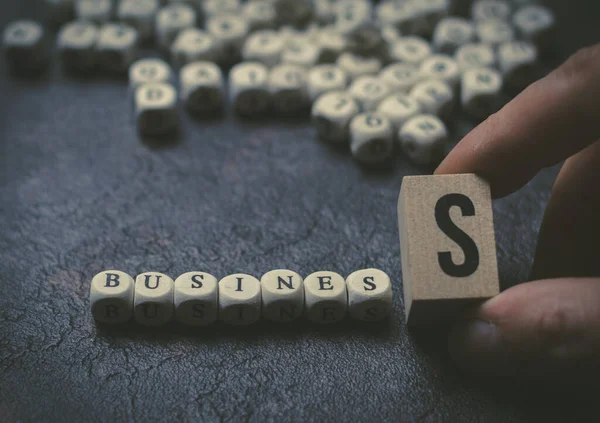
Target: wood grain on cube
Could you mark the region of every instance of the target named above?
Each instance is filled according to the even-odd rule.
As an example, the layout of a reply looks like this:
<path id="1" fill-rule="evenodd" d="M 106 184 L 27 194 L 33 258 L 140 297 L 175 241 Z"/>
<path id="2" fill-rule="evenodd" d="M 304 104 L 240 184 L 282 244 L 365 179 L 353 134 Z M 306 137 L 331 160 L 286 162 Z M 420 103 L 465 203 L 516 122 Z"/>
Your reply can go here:
<path id="1" fill-rule="evenodd" d="M 261 277 L 262 307 L 262 313 L 265 318 L 273 321 L 286 322 L 294 320 L 302 315 L 304 307 L 304 289 L 303 278 L 297 273 L 289 270 L 281 269 L 269 271 Z"/>
<path id="2" fill-rule="evenodd" d="M 193 326 L 204 326 L 213 323 L 217 320 L 218 310 L 218 281 L 213 275 L 203 272 L 188 272 L 179 276 L 174 283 L 174 299 L 175 315 L 177 320 L 182 323 Z"/>
<path id="3" fill-rule="evenodd" d="M 132 277 L 123 272 L 115 270 L 108 270 L 99 273 L 93 277 L 90 287 L 90 297 L 91 311 L 93 316 L 96 321 L 109 324 L 122 323 L 131 319 L 133 311 L 134 291 L 134 281 Z"/>
<path id="4" fill-rule="evenodd" d="M 174 311 L 173 303 L 174 291 L 174 281 L 168 276 L 164 274 L 156 272 L 145 272 L 137 276 L 135 282 L 134 314 L 134 318 L 137 323 L 148 326 L 157 326 L 165 324 L 173 317 Z"/>
<path id="5" fill-rule="evenodd" d="M 444 322 L 464 306 L 473 302 L 489 298 L 499 293 L 499 285 L 490 189 L 489 184 L 478 176 L 466 174 L 460 175 L 426 176 L 410 176 L 403 179 L 398 204 L 398 212 L 405 309 L 407 323 L 412 326 L 433 324 Z"/>

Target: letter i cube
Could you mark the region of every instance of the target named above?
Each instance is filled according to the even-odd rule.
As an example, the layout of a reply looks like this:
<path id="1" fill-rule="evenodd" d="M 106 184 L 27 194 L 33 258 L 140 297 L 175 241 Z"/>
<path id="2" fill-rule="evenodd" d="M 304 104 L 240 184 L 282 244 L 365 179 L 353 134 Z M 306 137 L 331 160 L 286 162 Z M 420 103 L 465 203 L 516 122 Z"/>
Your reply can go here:
<path id="1" fill-rule="evenodd" d="M 134 291 L 134 282 L 133 278 L 124 272 L 113 270 L 107 270 L 99 273 L 92 278 L 90 289 L 90 299 L 92 315 L 96 321 L 109 324 L 122 323 L 131 319 L 133 311 Z"/>
<path id="2" fill-rule="evenodd" d="M 398 204 L 398 213 L 405 311 L 408 326 L 431 325 L 445 321 L 466 305 L 489 298 L 499 293 L 499 285 L 490 188 L 487 182 L 474 174 L 459 175 L 413 176 L 403 178 Z"/>
<path id="3" fill-rule="evenodd" d="M 259 280 L 252 276 L 245 274 L 233 274 L 224 278 L 219 281 L 219 319 L 227 324 L 239 326 L 249 325 L 259 320 L 261 313 L 261 285 Z"/>

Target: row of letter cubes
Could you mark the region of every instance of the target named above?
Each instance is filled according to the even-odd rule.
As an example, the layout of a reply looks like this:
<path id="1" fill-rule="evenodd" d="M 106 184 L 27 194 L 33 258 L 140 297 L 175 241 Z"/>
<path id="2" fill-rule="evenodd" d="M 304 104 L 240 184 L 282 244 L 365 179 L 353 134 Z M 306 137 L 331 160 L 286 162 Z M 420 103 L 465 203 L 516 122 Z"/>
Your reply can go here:
<path id="1" fill-rule="evenodd" d="M 274 270 L 264 274 L 260 280 L 247 274 L 235 274 L 227 276 L 219 281 L 213 276 L 204 272 L 189 272 L 180 276 L 174 281 L 167 275 L 155 272 L 146 272 L 138 275 L 135 280 L 125 272 L 109 270 L 99 273 L 92 280 L 90 290 L 91 312 L 97 321 L 104 323 L 124 323 L 132 318 L 138 323 L 150 326 L 163 325 L 174 318 L 182 323 L 195 326 L 208 325 L 218 320 L 234 325 L 248 325 L 257 321 L 262 316 L 268 320 L 285 322 L 294 320 L 304 315 L 311 321 L 321 323 L 332 323 L 343 319 L 347 313 L 356 319 L 364 321 L 377 321 L 386 318 L 392 310 L 392 291 L 390 279 L 383 271 L 376 269 L 357 270 L 345 279 L 340 274 L 327 271 L 316 272 L 303 279 L 298 273 L 288 270 Z"/>

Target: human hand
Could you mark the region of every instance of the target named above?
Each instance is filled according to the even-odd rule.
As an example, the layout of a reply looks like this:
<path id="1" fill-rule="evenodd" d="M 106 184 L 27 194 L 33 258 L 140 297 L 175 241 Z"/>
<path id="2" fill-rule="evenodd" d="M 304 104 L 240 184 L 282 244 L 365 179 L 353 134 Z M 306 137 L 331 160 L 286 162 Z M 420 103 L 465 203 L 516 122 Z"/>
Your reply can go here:
<path id="1" fill-rule="evenodd" d="M 532 273 L 532 282 L 515 286 L 478 306 L 461 319 L 451 333 L 449 345 L 451 354 L 458 362 L 478 371 L 525 376 L 558 378 L 588 374 L 600 364 L 600 188 L 600 68 L 600 44 L 580 51 L 555 71 L 533 84 L 507 105 L 476 128 L 459 143 L 437 169 L 435 174 L 476 173 L 490 182 L 493 198 L 505 196 L 519 189 L 542 169 L 566 160 L 557 178 L 541 225 Z"/>

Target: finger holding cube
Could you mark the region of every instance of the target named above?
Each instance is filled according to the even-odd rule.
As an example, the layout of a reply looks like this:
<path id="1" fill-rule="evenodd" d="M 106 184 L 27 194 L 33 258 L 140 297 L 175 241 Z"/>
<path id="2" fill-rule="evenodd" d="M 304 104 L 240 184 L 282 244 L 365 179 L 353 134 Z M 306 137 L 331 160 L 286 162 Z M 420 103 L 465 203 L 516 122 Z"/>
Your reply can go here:
<path id="1" fill-rule="evenodd" d="M 490 186 L 477 175 L 460 175 L 408 176 L 403 179 L 398 202 L 398 218 L 406 321 L 409 326 L 434 326 L 445 325 L 467 306 L 499 294 L 499 287 Z"/>

